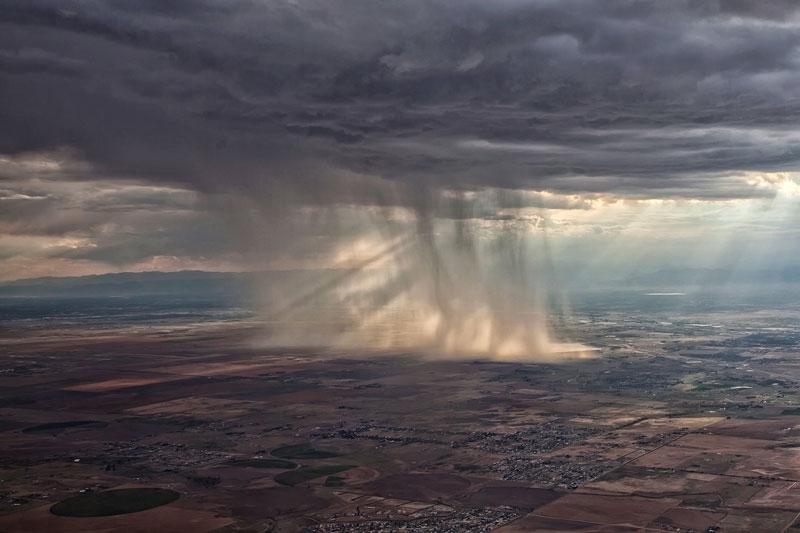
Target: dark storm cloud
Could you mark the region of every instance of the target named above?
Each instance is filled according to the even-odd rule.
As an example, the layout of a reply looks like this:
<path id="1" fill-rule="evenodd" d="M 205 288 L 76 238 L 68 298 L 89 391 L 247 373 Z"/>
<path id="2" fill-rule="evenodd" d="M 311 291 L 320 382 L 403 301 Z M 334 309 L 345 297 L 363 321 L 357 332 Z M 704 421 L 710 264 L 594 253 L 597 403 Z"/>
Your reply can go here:
<path id="1" fill-rule="evenodd" d="M 738 15 L 759 17 L 776 20 L 783 20 L 797 11 L 797 4 L 792 0 L 774 0 L 766 2 L 753 2 L 749 0 L 720 0 L 719 5 L 721 12 Z"/>
<path id="2" fill-rule="evenodd" d="M 191 191 L 126 183 L 100 182 L 71 182 L 53 183 L 35 179 L 34 183 L 6 182 L 0 190 L 0 229 L 3 233 L 18 234 L 58 235 L 91 228 L 118 219 L 122 219 L 128 214 L 152 221 L 160 217 L 200 215 L 203 207 L 196 194 Z"/>
<path id="3" fill-rule="evenodd" d="M 40 182 L 30 185 L 8 182 L 9 189 L 0 189 L 0 259 L 34 257 L 40 261 L 47 260 L 96 261 L 103 264 L 122 268 L 157 257 L 171 257 L 186 260 L 208 260 L 236 253 L 236 243 L 220 220 L 206 212 L 203 202 L 192 191 L 126 183 L 98 181 L 88 182 L 71 181 L 59 184 Z M 20 246 L 19 239 L 29 239 L 28 246 Z"/>
<path id="4" fill-rule="evenodd" d="M 162 215 L 153 220 L 148 221 L 136 220 L 136 225 L 127 231 L 99 232 L 91 234 L 92 246 L 69 248 L 54 248 L 47 256 L 51 258 L 60 258 L 94 260 L 121 266 L 129 265 L 154 256 L 168 255 L 178 257 L 206 257 L 212 249 L 215 256 L 231 251 L 223 245 L 230 237 L 220 226 L 207 218 L 195 216 L 191 217 L 182 217 L 166 216 Z"/>
<path id="5" fill-rule="evenodd" d="M 716 198 L 757 196 L 765 193 L 729 177 L 745 171 L 796 170 L 800 164 L 800 134 L 794 130 L 800 116 L 800 29 L 796 2 L 692 1 L 668 2 L 545 0 L 363 2 L 348 0 L 258 2 L 254 0 L 101 2 L 27 0 L 5 2 L 0 14 L 0 152 L 8 154 L 66 147 L 76 150 L 101 174 L 188 184 L 201 190 L 245 192 L 269 206 L 303 203 L 408 203 L 420 187 L 465 190 L 498 187 L 571 193 Z"/>
<path id="6" fill-rule="evenodd" d="M 77 76 L 81 74 L 82 66 L 81 62 L 66 58 L 61 58 L 39 50 L 30 49 L 11 52 L 5 51 L 0 51 L 0 71 L 9 74 L 20 74 L 49 73 L 67 76 Z"/>

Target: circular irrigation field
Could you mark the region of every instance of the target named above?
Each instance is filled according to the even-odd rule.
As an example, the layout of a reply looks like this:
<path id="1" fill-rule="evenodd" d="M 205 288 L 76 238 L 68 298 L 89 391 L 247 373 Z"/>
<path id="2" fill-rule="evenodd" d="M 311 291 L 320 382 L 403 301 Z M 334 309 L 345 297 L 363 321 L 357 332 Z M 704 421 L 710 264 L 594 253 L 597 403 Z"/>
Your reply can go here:
<path id="1" fill-rule="evenodd" d="M 152 488 L 128 488 L 83 494 L 58 502 L 50 508 L 51 513 L 59 516 L 72 517 L 97 517 L 118 515 L 142 511 L 168 504 L 179 498 L 179 493 L 168 489 Z"/>

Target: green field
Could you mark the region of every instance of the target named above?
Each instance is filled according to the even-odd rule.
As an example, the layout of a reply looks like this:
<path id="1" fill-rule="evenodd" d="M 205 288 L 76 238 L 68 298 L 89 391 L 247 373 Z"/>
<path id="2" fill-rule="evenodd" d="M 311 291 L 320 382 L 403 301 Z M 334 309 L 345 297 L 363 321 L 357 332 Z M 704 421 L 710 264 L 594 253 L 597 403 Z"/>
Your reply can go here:
<path id="1" fill-rule="evenodd" d="M 110 516 L 138 512 L 157 507 L 173 502 L 179 498 L 179 493 L 171 490 L 156 488 L 131 488 L 88 493 L 64 500 L 54 505 L 50 509 L 51 513 L 59 516 L 76 517 L 93 517 Z"/>
<path id="2" fill-rule="evenodd" d="M 344 482 L 345 478 L 338 476 L 329 476 L 326 480 L 324 484 L 325 487 L 339 487 L 344 486 Z"/>
<path id="3" fill-rule="evenodd" d="M 271 452 L 273 456 L 285 459 L 322 459 L 326 458 L 339 457 L 340 454 L 333 452 L 317 450 L 309 443 L 304 443 L 302 444 L 284 446 L 276 449 Z"/>
<path id="4" fill-rule="evenodd" d="M 30 427 L 23 429 L 23 433 L 34 433 L 57 432 L 68 428 L 93 424 L 99 427 L 104 427 L 108 424 L 102 422 L 87 420 L 83 420 L 79 421 L 55 422 Z"/>
<path id="5" fill-rule="evenodd" d="M 231 459 L 225 464 L 232 466 L 250 467 L 259 468 L 293 469 L 297 467 L 296 463 L 290 461 L 279 459 Z"/>
<path id="6" fill-rule="evenodd" d="M 285 485 L 293 486 L 322 476 L 330 475 L 354 468 L 354 465 L 327 465 L 323 466 L 305 466 L 298 469 L 281 473 L 274 478 L 276 482 Z"/>

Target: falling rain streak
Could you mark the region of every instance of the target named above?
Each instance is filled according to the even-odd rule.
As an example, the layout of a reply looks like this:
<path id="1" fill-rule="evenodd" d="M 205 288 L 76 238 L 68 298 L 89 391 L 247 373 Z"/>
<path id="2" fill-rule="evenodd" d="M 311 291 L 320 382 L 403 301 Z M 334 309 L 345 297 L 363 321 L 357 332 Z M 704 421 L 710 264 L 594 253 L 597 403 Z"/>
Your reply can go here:
<path id="1" fill-rule="evenodd" d="M 588 354 L 588 347 L 557 341 L 547 321 L 547 304 L 556 300 L 545 231 L 539 227 L 540 217 L 480 216 L 480 205 L 497 201 L 496 192 L 417 194 L 411 207 L 405 208 L 401 223 L 396 220 L 397 208 L 382 207 L 361 218 L 362 232 L 337 246 L 337 256 L 354 258 L 345 268 L 312 270 L 276 288 L 274 283 L 261 289 L 268 344 L 278 346 L 320 346 L 374 350 L 406 350 L 447 357 L 463 356 L 537 360 Z M 354 216 L 343 212 L 337 216 Z"/>

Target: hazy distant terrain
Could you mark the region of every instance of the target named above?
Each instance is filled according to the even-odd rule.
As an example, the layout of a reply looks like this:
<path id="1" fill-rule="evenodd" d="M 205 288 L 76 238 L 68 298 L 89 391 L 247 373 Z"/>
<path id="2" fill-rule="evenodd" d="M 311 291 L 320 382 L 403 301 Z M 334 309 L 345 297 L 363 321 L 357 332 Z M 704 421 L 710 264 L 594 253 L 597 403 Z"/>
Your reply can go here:
<path id="1" fill-rule="evenodd" d="M 164 299 L 175 296 L 203 298 L 221 298 L 234 299 L 243 295 L 245 291 L 243 274 L 190 271 L 171 273 L 155 272 L 110 274 L 91 276 L 69 277 L 49 277 L 0 282 L 0 297 L 95 297 L 163 297 Z"/>
<path id="2" fill-rule="evenodd" d="M 0 282 L 0 315 L 6 319 L 81 315 L 101 312 L 129 311 L 141 308 L 149 311 L 188 308 L 238 309 L 252 313 L 281 311 L 280 301 L 311 299 L 315 305 L 345 305 L 335 295 L 338 283 L 352 271 L 339 269 L 237 273 L 197 271 L 126 273 L 76 277 L 49 277 Z M 575 308 L 587 312 L 612 310 L 645 313 L 661 310 L 679 312 L 752 310 L 790 305 L 800 299 L 800 283 L 796 283 L 800 270 L 776 270 L 734 274 L 729 271 L 688 269 L 682 270 L 670 269 L 623 279 L 599 280 L 595 283 L 570 283 L 567 278 L 559 294 L 555 292 L 547 311 L 558 315 Z"/>

